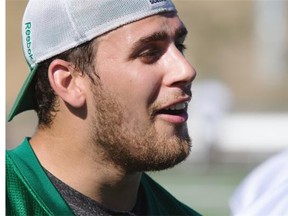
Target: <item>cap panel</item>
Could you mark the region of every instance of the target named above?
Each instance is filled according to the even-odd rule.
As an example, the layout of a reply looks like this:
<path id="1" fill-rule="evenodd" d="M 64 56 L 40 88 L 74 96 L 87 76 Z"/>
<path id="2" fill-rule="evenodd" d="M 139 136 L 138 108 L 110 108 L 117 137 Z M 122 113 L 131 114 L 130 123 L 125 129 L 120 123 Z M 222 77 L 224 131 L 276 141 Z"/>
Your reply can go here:
<path id="1" fill-rule="evenodd" d="M 73 0 L 67 2 L 68 7 L 76 27 L 81 34 L 85 34 L 85 38 L 91 39 L 128 23 L 133 22 L 148 16 L 162 12 L 167 11 L 176 11 L 176 10 L 173 4 L 170 0 L 116 0 L 93 0 L 95 1 L 87 0 L 80 1 L 78 0 Z M 152 4 L 153 1 L 157 2 Z"/>
<path id="2" fill-rule="evenodd" d="M 32 68 L 36 64 L 58 54 L 75 47 L 104 33 L 126 24 L 163 11 L 169 11 L 176 10 L 171 1 L 167 0 L 68 0 L 30 0 L 28 4 L 23 18 L 22 29 L 22 34 L 23 46 L 26 59 Z"/>
<path id="3" fill-rule="evenodd" d="M 72 27 L 64 5 L 62 0 L 51 0 L 47 1 L 39 0 L 30 0 L 25 11 L 22 24 L 22 38 L 24 51 L 26 59 L 31 67 L 40 62 L 58 54 L 68 49 L 70 44 L 76 44 L 79 39 L 78 33 Z M 26 33 L 30 33 L 29 37 Z M 27 43 L 27 39 L 28 40 L 30 44 Z"/>

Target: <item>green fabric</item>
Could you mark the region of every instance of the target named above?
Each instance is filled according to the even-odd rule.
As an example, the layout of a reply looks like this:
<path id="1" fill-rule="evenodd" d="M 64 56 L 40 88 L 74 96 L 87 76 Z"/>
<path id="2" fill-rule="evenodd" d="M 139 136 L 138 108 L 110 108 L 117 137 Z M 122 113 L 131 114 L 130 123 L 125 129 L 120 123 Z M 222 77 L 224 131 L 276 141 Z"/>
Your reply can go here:
<path id="1" fill-rule="evenodd" d="M 20 146 L 13 150 L 7 151 L 6 158 L 6 211 L 7 215 L 74 215 L 66 203 L 59 194 L 45 173 L 35 155 L 27 139 L 26 138 Z"/>
<path id="2" fill-rule="evenodd" d="M 6 158 L 6 215 L 64 215 L 73 215 L 72 211 L 58 192 L 45 173 L 40 164 L 29 143 L 29 140 L 26 138 L 21 145 L 16 148 L 17 149 L 7 151 Z M 141 186 L 143 189 L 147 207 L 147 215 L 187 215 L 198 216 L 201 215 L 177 200 L 163 188 L 148 176 L 144 172 L 141 182 Z"/>
<path id="3" fill-rule="evenodd" d="M 35 98 L 35 91 L 32 84 L 31 86 L 31 82 L 32 83 L 35 76 L 34 75 L 36 72 L 38 67 L 37 63 L 34 68 L 31 68 L 30 66 L 30 71 L 28 76 L 25 81 L 20 91 L 8 116 L 8 121 L 10 121 L 18 114 L 24 111 L 28 110 L 35 109 L 36 105 Z"/>

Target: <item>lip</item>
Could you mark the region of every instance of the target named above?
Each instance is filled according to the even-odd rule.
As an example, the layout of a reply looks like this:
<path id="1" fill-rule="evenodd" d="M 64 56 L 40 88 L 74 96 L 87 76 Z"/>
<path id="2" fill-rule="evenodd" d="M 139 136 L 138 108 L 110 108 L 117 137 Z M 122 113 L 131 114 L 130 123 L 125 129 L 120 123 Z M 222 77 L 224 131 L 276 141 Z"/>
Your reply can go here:
<path id="1" fill-rule="evenodd" d="M 159 108 L 158 110 L 161 110 L 166 109 L 179 103 L 188 103 L 190 102 L 192 97 L 188 96 L 187 97 L 181 98 L 177 100 L 172 102 L 172 103 L 167 104 Z M 187 109 L 187 108 L 188 107 L 184 108 Z"/>
<path id="2" fill-rule="evenodd" d="M 188 115 L 187 111 L 185 110 L 180 113 L 176 115 L 168 114 L 157 114 L 157 118 L 169 123 L 179 125 L 179 124 L 183 124 L 187 121 L 189 116 Z"/>
<path id="3" fill-rule="evenodd" d="M 189 106 L 187 106 L 181 111 L 176 111 L 174 112 L 176 113 L 172 114 L 167 113 L 163 112 L 164 113 L 160 112 L 170 107 L 180 103 L 189 103 L 191 99 L 190 95 L 189 97 L 183 97 L 161 107 L 160 107 L 156 113 L 155 117 L 169 123 L 174 124 L 182 124 L 186 122 L 188 118 L 187 107 Z"/>

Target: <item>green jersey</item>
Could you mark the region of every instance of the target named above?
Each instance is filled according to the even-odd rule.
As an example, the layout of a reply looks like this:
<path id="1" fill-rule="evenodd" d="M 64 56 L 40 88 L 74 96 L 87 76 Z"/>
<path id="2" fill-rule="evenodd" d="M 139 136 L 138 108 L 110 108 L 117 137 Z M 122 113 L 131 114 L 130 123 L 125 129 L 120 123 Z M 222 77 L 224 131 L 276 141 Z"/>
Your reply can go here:
<path id="1" fill-rule="evenodd" d="M 42 166 L 40 164 L 30 144 L 27 137 L 20 146 L 12 150 L 8 150 L 6 154 L 6 215 L 74 215 L 74 213 L 50 180 Z M 199 214 L 176 199 L 157 183 L 144 173 L 141 180 L 141 186 L 143 190 L 147 215 L 188 215 L 199 216 Z"/>

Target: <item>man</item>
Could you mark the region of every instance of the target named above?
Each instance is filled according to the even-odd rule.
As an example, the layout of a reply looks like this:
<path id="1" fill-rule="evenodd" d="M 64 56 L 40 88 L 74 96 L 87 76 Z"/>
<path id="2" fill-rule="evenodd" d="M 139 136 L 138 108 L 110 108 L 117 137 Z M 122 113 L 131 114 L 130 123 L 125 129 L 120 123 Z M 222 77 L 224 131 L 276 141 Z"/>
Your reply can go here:
<path id="1" fill-rule="evenodd" d="M 277 216 L 288 215 L 288 165 L 287 167 L 288 149 L 280 152 L 265 161 L 256 168 L 247 176 L 239 186 L 231 198 L 230 207 L 232 215 L 239 216 L 259 216 L 266 215 Z"/>
<path id="2" fill-rule="evenodd" d="M 7 215 L 183 215 L 200 215 L 177 200 L 143 172 L 160 170 L 172 167 L 187 158 L 190 148 L 190 140 L 187 128 L 187 106 L 191 98 L 191 84 L 196 75 L 195 71 L 183 55 L 185 37 L 188 31 L 177 15 L 175 7 L 170 0 L 84 0 L 29 0 L 23 19 L 22 30 L 24 54 L 30 67 L 30 73 L 22 88 L 8 119 L 9 121 L 23 111 L 32 109 L 36 110 L 39 120 L 36 132 L 31 138 L 26 138 L 20 146 L 8 152 L 6 157 L 7 183 Z"/>

